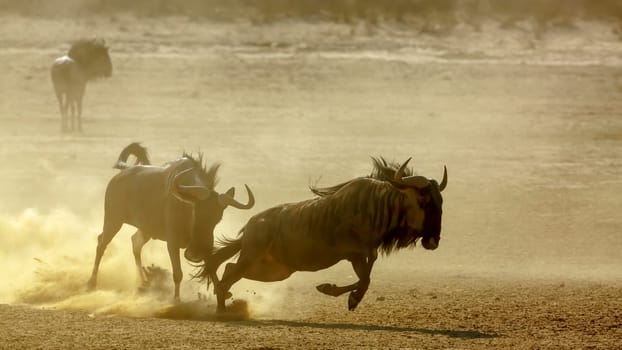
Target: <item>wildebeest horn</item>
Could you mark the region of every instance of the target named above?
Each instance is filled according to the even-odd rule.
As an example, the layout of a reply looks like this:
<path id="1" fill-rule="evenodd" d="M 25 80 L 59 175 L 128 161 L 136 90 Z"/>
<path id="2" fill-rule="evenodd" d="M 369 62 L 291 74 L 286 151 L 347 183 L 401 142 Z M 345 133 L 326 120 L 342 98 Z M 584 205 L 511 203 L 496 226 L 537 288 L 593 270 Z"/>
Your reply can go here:
<path id="1" fill-rule="evenodd" d="M 410 157 L 403 163 L 397 171 L 394 176 L 394 181 L 398 182 L 402 182 L 402 178 L 407 165 L 412 158 L 413 157 Z"/>
<path id="2" fill-rule="evenodd" d="M 422 176 L 414 175 L 413 176 L 403 177 L 400 182 L 403 184 L 421 189 L 426 188 L 429 184 L 430 183 L 428 179 Z"/>
<path id="3" fill-rule="evenodd" d="M 201 186 L 178 185 L 177 187 L 178 191 L 182 193 L 182 194 L 189 195 L 199 200 L 203 200 L 207 198 L 210 194 L 212 191 L 209 189 L 205 187 Z"/>
<path id="4" fill-rule="evenodd" d="M 231 196 L 225 193 L 219 195 L 219 200 L 220 204 L 224 207 L 228 206 L 232 206 L 239 209 L 249 209 L 253 207 L 255 203 L 254 195 L 253 194 L 249 187 L 245 184 L 248 196 L 248 204 L 243 204 L 237 201 Z"/>
<path id="5" fill-rule="evenodd" d="M 404 171 L 407 165 L 412 158 L 413 157 L 409 158 L 403 163 L 395 174 L 394 181 L 408 186 L 412 186 L 421 189 L 427 187 L 429 184 L 429 180 L 423 176 L 419 176 L 415 175 L 404 177 Z"/>
<path id="6" fill-rule="evenodd" d="M 184 170 L 175 175 L 174 180 L 175 184 L 176 182 L 180 176 L 181 176 L 193 170 L 193 168 L 188 168 Z"/>
<path id="7" fill-rule="evenodd" d="M 443 191 L 445 188 L 447 184 L 448 177 L 447 176 L 447 170 L 445 165 L 444 167 L 444 171 L 443 178 L 439 186 L 439 191 Z"/>

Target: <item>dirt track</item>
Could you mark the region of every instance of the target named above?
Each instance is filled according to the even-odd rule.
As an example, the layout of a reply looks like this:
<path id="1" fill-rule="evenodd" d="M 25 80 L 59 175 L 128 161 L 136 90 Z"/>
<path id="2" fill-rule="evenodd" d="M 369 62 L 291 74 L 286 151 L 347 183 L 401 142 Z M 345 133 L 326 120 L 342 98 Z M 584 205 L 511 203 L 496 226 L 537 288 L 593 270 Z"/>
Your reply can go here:
<path id="1" fill-rule="evenodd" d="M 622 80 L 619 66 L 611 62 L 620 42 L 595 42 L 599 27 L 537 39 L 520 32 L 504 32 L 501 39 L 487 32 L 459 38 L 417 37 L 402 28 L 381 28 L 373 34 L 358 26 L 299 23 L 260 26 L 203 22 L 184 19 L 87 18 L 75 21 L 3 17 L 0 25 L 2 90 L 0 163 L 5 165 L 0 176 L 0 264 L 5 270 L 0 295 L 0 348 L 408 348 L 618 348 L 622 337 L 622 220 L 619 216 L 622 161 Z M 416 171 L 429 177 L 440 178 L 443 164 L 449 168 L 441 247 L 432 253 L 418 248 L 380 259 L 373 272 L 370 290 L 356 312 L 347 312 L 346 299 L 320 295 L 313 287 L 322 282 L 344 283 L 353 277 L 347 263 L 316 274 L 300 274 L 280 284 L 243 283 L 233 290 L 235 297 L 248 301 L 251 314 L 245 320 L 222 322 L 213 317 L 214 300 L 191 302 L 205 288 L 185 279 L 184 304 L 169 309 L 170 288 L 152 299 L 135 298 L 128 228 L 112 242 L 102 265 L 100 292 L 83 292 L 101 223 L 103 193 L 119 150 L 131 141 L 143 141 L 159 164 L 186 152 L 205 151 L 207 162 L 222 161 L 220 190 L 248 183 L 257 195 L 257 206 L 249 212 L 228 210 L 216 232 L 232 236 L 252 213 L 279 203 L 309 198 L 308 183 L 334 184 L 370 172 L 369 156 L 383 155 L 399 161 L 413 155 Z M 62 54 L 71 40 L 85 34 L 105 33 L 115 67 L 112 79 L 88 85 L 83 134 L 62 134 L 48 73 L 53 58 Z M 163 244 L 151 242 L 143 253 L 145 262 L 169 268 Z"/>
<path id="2" fill-rule="evenodd" d="M 0 305 L 2 331 L 0 335 L 5 348 L 203 348 L 226 349 L 233 347 L 253 349 L 328 348 L 358 349 L 363 348 L 459 349 L 492 348 L 530 349 L 537 348 L 617 348 L 622 334 L 620 327 L 622 311 L 620 299 L 620 285 L 552 282 L 503 282 L 455 277 L 436 278 L 426 275 L 405 282 L 385 281 L 386 277 L 376 278 L 363 304 L 354 312 L 347 311 L 346 298 L 332 299 L 316 293 L 310 285 L 290 288 L 284 307 L 291 312 L 287 315 L 228 322 L 214 320 L 213 302 L 206 304 L 204 318 L 187 320 L 109 316 L 92 316 L 82 311 L 42 310 L 19 306 Z M 188 317 L 179 306 L 176 313 L 169 312 L 169 316 Z M 423 288 L 418 281 L 427 283 Z"/>

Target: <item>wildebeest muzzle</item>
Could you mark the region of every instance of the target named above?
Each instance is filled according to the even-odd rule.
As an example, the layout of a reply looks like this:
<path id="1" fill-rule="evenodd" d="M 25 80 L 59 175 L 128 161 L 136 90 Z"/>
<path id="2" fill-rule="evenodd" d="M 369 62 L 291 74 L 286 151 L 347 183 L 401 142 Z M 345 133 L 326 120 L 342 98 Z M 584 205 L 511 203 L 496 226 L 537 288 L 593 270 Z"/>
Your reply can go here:
<path id="1" fill-rule="evenodd" d="M 440 237 L 439 238 L 431 237 L 424 237 L 421 242 L 423 247 L 426 249 L 431 250 L 438 248 Z"/>

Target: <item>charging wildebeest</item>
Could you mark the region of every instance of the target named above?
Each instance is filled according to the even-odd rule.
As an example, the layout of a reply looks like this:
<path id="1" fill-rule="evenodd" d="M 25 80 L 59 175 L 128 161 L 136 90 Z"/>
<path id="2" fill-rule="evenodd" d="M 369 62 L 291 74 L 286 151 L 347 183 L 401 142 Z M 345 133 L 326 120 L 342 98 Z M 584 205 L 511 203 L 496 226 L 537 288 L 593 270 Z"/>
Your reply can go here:
<path id="1" fill-rule="evenodd" d="M 239 253 L 237 262 L 227 264 L 220 282 L 214 281 L 219 313 L 225 310 L 225 300 L 230 296 L 229 288 L 241 278 L 267 282 L 284 280 L 296 271 L 316 271 L 327 268 L 344 259 L 350 261 L 359 279 L 356 283 L 340 287 L 333 284 L 322 284 L 317 286 L 318 291 L 335 297 L 350 291 L 348 306 L 350 310 L 355 309 L 365 294 L 370 282 L 370 273 L 379 250 L 388 255 L 393 250 L 415 245 L 420 238 L 424 248 L 432 250 L 438 247 L 441 232 L 442 200 L 441 192 L 447 186 L 447 171 L 445 167 L 441 184 L 434 180 L 412 174 L 412 170 L 407 168 L 408 160 L 402 165 L 390 164 L 381 158 L 374 159 L 374 170 L 370 176 L 358 178 L 329 188 L 310 188 L 318 197 L 297 203 L 283 204 L 264 211 L 252 217 L 242 229 L 237 239 L 223 241 L 223 245 L 205 262 L 199 275 L 209 281 L 214 278 L 216 269 L 225 261 Z"/>
<path id="2" fill-rule="evenodd" d="M 105 193 L 105 210 L 103 230 L 98 239 L 95 260 L 91 277 L 88 283 L 90 289 L 95 288 L 99 265 L 105 249 L 124 223 L 134 226 L 139 230 L 132 236 L 133 252 L 141 281 L 146 284 L 147 277 L 142 267 L 141 250 L 145 243 L 151 239 L 158 239 L 166 242 L 173 270 L 173 278 L 175 286 L 175 299 L 179 301 L 179 289 L 182 276 L 179 250 L 185 248 L 184 257 L 193 262 L 200 262 L 212 253 L 213 245 L 213 230 L 220 221 L 227 205 L 242 209 L 251 209 L 254 204 L 254 197 L 249 187 L 245 185 L 248 196 L 248 204 L 242 204 L 234 199 L 234 187 L 221 195 L 214 190 L 217 180 L 216 175 L 220 164 L 214 164 L 207 170 L 203 167 L 201 157 L 196 159 L 187 154 L 160 167 L 150 165 L 146 149 L 136 142 L 123 149 L 114 167 L 122 170 L 110 180 Z M 137 162 L 136 166 L 127 164 L 127 160 L 130 155 L 135 155 Z"/>
<path id="3" fill-rule="evenodd" d="M 98 78 L 109 77 L 112 75 L 112 65 L 108 50 L 103 39 L 80 39 L 71 46 L 67 54 L 56 59 L 51 68 L 51 77 L 55 92 L 59 105 L 61 116 L 61 131 L 67 131 L 70 123 L 70 130 L 74 131 L 77 123 L 77 130 L 82 132 L 82 102 L 87 82 Z"/>

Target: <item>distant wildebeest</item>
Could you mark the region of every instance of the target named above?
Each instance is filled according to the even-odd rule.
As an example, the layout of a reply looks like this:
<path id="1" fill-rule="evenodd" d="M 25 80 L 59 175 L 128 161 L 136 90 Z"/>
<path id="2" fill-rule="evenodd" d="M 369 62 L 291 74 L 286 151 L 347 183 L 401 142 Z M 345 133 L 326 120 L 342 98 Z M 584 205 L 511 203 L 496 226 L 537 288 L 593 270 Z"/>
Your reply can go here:
<path id="1" fill-rule="evenodd" d="M 402 165 L 389 164 L 382 158 L 374 159 L 374 170 L 370 176 L 357 178 L 332 187 L 310 189 L 319 197 L 296 203 L 283 204 L 261 212 L 251 218 L 241 230 L 238 238 L 221 242 L 222 246 L 204 263 L 198 276 L 207 279 L 208 283 L 214 278 L 217 267 L 238 253 L 237 263 L 227 263 L 221 281 L 214 281 L 219 313 L 225 310 L 225 299 L 231 296 L 229 288 L 242 278 L 267 282 L 284 280 L 297 271 L 316 271 L 327 268 L 344 259 L 350 261 L 359 279 L 356 283 L 342 287 L 331 284 L 322 284 L 317 286 L 318 291 L 335 297 L 350 291 L 348 306 L 350 310 L 355 309 L 368 289 L 371 271 L 379 250 L 387 255 L 396 249 L 412 246 L 420 239 L 424 248 L 432 250 L 438 247 L 441 233 L 442 199 L 441 193 L 447 185 L 447 168 L 440 184 L 434 180 L 412 174 L 412 170 L 407 168 L 408 160 Z"/>
<path id="2" fill-rule="evenodd" d="M 51 77 L 55 92 L 59 105 L 61 116 L 61 129 L 63 132 L 68 130 L 70 123 L 70 130 L 73 131 L 77 128 L 78 131 L 82 131 L 82 122 L 81 118 L 82 110 L 82 102 L 87 82 L 93 80 L 100 78 L 109 77 L 112 75 L 112 65 L 108 50 L 103 39 L 80 39 L 71 46 L 67 54 L 56 59 L 51 68 Z"/>
<path id="3" fill-rule="evenodd" d="M 147 277 L 142 267 L 141 250 L 145 243 L 152 239 L 158 239 L 166 242 L 172 266 L 175 289 L 174 298 L 179 301 L 179 289 L 182 276 L 179 250 L 185 248 L 184 257 L 197 264 L 212 253 L 213 245 L 213 230 L 222 218 L 224 209 L 229 206 L 241 209 L 249 209 L 253 207 L 255 200 L 250 188 L 245 185 L 248 196 L 248 204 L 242 204 L 234 199 L 234 188 L 229 189 L 226 193 L 220 194 L 214 190 L 217 180 L 217 172 L 220 164 L 214 164 L 207 170 L 203 167 L 201 156 L 197 159 L 187 154 L 160 167 L 150 165 L 146 149 L 137 143 L 132 143 L 123 149 L 114 168 L 122 170 L 110 180 L 105 193 L 105 210 L 103 230 L 99 236 L 93 269 L 88 285 L 90 289 L 95 288 L 98 270 L 102 256 L 107 246 L 125 222 L 139 229 L 132 237 L 133 251 L 138 272 L 143 284 L 147 282 Z M 137 165 L 126 164 L 129 155 L 135 155 Z"/>

